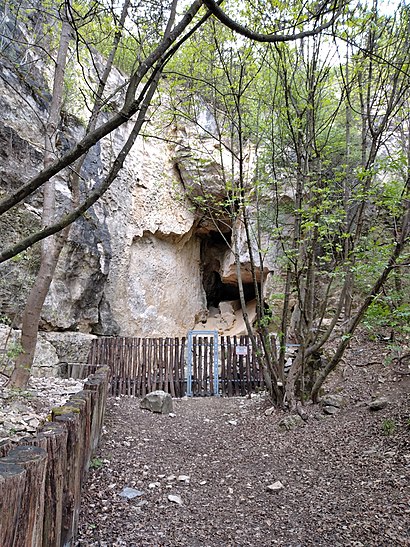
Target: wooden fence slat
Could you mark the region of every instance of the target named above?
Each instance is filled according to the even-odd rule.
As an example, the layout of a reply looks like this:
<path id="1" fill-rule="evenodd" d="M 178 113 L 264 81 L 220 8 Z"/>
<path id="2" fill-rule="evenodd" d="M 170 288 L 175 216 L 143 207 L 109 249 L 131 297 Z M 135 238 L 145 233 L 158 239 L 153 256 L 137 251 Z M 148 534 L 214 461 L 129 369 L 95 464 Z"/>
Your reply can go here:
<path id="1" fill-rule="evenodd" d="M 118 396 L 124 394 L 142 397 L 154 389 L 162 389 L 170 393 L 172 397 L 182 397 L 186 391 L 186 354 L 186 338 L 137 338 L 105 337 L 93 341 L 88 360 L 90 366 L 105 363 L 110 367 L 112 374 L 110 394 Z M 219 340 L 219 361 L 220 389 L 223 396 L 245 395 L 256 389 L 264 387 L 264 377 L 253 347 L 248 336 L 242 335 L 238 337 L 221 336 Z M 213 337 L 197 336 L 193 338 L 192 357 L 192 387 L 193 395 L 204 395 L 213 394 L 213 383 L 214 369 L 213 365 L 214 351 Z M 238 345 L 246 347 L 248 352 L 244 355 L 236 355 L 236 349 Z M 2 447 L 3 453 L 8 447 Z"/>
<path id="2" fill-rule="evenodd" d="M 174 399 L 175 397 L 175 389 L 173 372 L 172 359 L 173 354 L 172 347 L 172 339 L 166 337 L 165 342 L 164 354 L 166 355 L 166 366 L 167 382 L 169 387 L 169 391 Z"/>
<path id="3" fill-rule="evenodd" d="M 180 375 L 179 372 L 179 339 L 175 337 L 173 340 L 174 345 L 171 352 L 172 356 L 172 365 L 173 377 L 175 380 L 175 393 L 177 397 L 181 397 Z"/>
<path id="4" fill-rule="evenodd" d="M 141 350 L 142 356 L 142 363 L 141 367 L 142 371 L 141 376 L 141 396 L 143 397 L 147 394 L 146 388 L 147 384 L 146 375 L 146 358 L 147 360 L 146 345 L 147 341 L 146 339 L 142 339 L 142 346 Z"/>
<path id="5" fill-rule="evenodd" d="M 132 395 L 132 386 L 133 382 L 132 381 L 134 377 L 133 370 L 132 349 L 132 338 L 127 338 L 126 345 L 126 358 L 128 362 L 128 368 L 127 375 L 128 373 L 127 390 L 127 394 L 128 396 Z"/>
<path id="6" fill-rule="evenodd" d="M 238 381 L 238 386 L 239 392 L 241 396 L 244 396 L 246 392 L 245 389 L 244 367 L 243 360 L 244 362 L 244 356 L 239 354 L 238 359 L 239 370 Z M 238 344 L 243 347 L 244 343 L 243 342 L 244 338 L 242 335 L 239 339 Z"/>
<path id="7" fill-rule="evenodd" d="M 142 389 L 143 375 L 142 366 L 141 343 L 141 339 L 137 338 L 135 351 L 136 353 L 136 358 L 137 365 L 136 367 L 137 375 L 136 386 L 137 384 L 136 394 L 138 397 L 142 395 Z"/>
<path id="8" fill-rule="evenodd" d="M 233 350 L 234 374 L 233 373 L 234 381 L 234 386 L 235 396 L 239 396 L 240 393 L 239 388 L 239 376 L 238 371 L 239 373 L 238 362 L 238 357 L 236 354 L 237 338 L 235 335 L 233 338 Z"/>
<path id="9" fill-rule="evenodd" d="M 230 398 L 233 394 L 232 385 L 232 354 L 231 339 L 228 335 L 226 338 L 227 366 L 227 385 L 228 395 Z"/>
<path id="10" fill-rule="evenodd" d="M 226 353 L 225 338 L 223 335 L 221 338 L 220 350 L 219 355 L 220 359 L 221 381 L 221 390 L 222 396 L 226 396 Z"/>
<path id="11" fill-rule="evenodd" d="M 201 347 L 198 343 L 193 345 L 192 349 L 191 347 L 192 353 L 192 392 L 194 396 L 197 394 L 197 376 L 198 362 L 199 356 L 201 352 Z M 198 337 L 195 338 L 197 342 L 201 339 Z M 189 347 L 188 350 L 189 352 Z"/>
<path id="12" fill-rule="evenodd" d="M 163 347 L 163 339 L 159 337 L 158 342 L 158 355 L 157 360 L 158 358 L 159 378 L 159 385 L 157 389 L 162 390 L 167 392 L 168 390 L 167 386 L 165 384 L 165 376 L 163 366 L 164 368 Z"/>
<path id="13" fill-rule="evenodd" d="M 247 378 L 246 387 L 246 391 L 249 396 L 252 391 L 252 384 L 251 363 L 251 348 L 249 344 L 249 337 L 245 337 L 245 342 L 244 342 L 247 348 L 246 359 L 246 374 Z"/>
<path id="14" fill-rule="evenodd" d="M 185 367 L 185 357 L 186 339 L 184 336 L 181 340 L 179 356 L 179 362 L 181 393 L 181 397 L 185 395 L 186 395 L 186 388 Z"/>
<path id="15" fill-rule="evenodd" d="M 146 340 L 146 360 L 145 364 L 146 368 L 146 389 L 147 393 L 151 391 L 151 366 L 150 362 L 151 356 L 151 344 L 150 339 Z"/>
<path id="16" fill-rule="evenodd" d="M 207 337 L 205 347 L 204 372 L 204 382 L 205 394 L 214 394 L 213 391 L 213 337 Z"/>

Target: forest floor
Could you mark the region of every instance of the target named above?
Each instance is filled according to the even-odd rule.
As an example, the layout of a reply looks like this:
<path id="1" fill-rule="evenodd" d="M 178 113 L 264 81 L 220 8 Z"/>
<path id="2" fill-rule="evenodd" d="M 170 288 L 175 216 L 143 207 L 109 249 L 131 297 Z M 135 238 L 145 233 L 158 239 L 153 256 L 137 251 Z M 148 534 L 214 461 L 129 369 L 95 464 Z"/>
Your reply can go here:
<path id="1" fill-rule="evenodd" d="M 325 415 L 321 406 L 306 405 L 307 420 L 301 428 L 283 431 L 277 426 L 285 414 L 276 410 L 270 416 L 265 413 L 270 406 L 262 394 L 249 398 L 205 398 L 174 400 L 174 416 L 155 414 L 139 409 L 139 400 L 130 397 L 112 398 L 108 401 L 105 431 L 83 491 L 78 546 L 118 547 L 123 546 L 214 547 L 218 546 L 345 547 L 383 547 L 410 546 L 410 376 L 390 363 L 392 354 L 386 342 L 369 342 L 363 336 L 356 338 L 341 367 L 328 384 L 328 391 L 343 396 L 344 405 L 333 415 Z M 377 411 L 370 410 L 367 403 L 382 394 L 389 400 L 386 407 Z M 131 500 L 121 496 L 126 486 L 138 495 Z"/>

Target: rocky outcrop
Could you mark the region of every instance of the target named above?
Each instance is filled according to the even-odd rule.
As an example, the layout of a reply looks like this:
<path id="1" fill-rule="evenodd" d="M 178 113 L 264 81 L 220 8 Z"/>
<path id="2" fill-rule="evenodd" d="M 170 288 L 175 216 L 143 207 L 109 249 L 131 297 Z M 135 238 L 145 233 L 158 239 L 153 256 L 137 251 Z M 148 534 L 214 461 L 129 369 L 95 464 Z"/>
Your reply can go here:
<path id="1" fill-rule="evenodd" d="M 86 365 L 92 341 L 97 336 L 75 332 L 41 332 L 39 334 L 32 371 L 34 377 L 49 377 L 68 376 L 84 378 L 89 374 Z M 21 331 L 0 325 L 0 373 L 10 374 L 15 359 L 21 350 L 19 342 Z"/>
<path id="2" fill-rule="evenodd" d="M 68 242 L 62 253 L 42 314 L 41 329 L 45 331 L 72 331 L 86 334 L 138 336 L 183 336 L 200 319 L 204 321 L 212 308 L 219 310 L 220 302 L 234 302 L 238 299 L 237 272 L 229 245 L 232 227 L 239 234 L 242 276 L 248 301 L 252 299 L 252 280 L 249 268 L 249 254 L 239 225 L 234 228 L 222 206 L 216 219 L 211 220 L 204 209 L 196 206 L 202 202 L 221 204 L 226 198 L 223 170 L 232 163 L 230 154 L 211 135 L 216 132 L 215 120 L 204 104 L 198 113 L 199 125 L 170 126 L 165 134 L 162 125 L 147 124 L 145 132 L 159 137 L 139 137 L 129 155 L 123 169 L 103 198 L 72 226 Z M 45 121 L 50 100 L 50 67 L 38 58 L 32 74 L 21 75 L 18 60 L 26 49 L 29 56 L 33 53 L 24 47 L 26 29 L 15 24 L 12 31 L 19 33 L 19 41 L 9 42 L 14 61 L 1 58 L 0 63 L 0 113 L 0 139 L 2 159 L 0 170 L 0 191 L 3 195 L 12 192 L 41 168 Z M 39 250 L 36 246 L 0 267 L 0 318 L 18 327 L 26 296 L 39 264 Z M 81 191 L 84 195 L 103 178 L 129 134 L 130 126 L 124 125 L 99 143 L 88 154 L 84 166 Z M 37 192 L 25 203 L 0 219 L 0 236 L 5 247 L 40 227 L 41 192 Z M 58 152 L 62 153 L 82 136 L 84 128 L 80 119 L 86 116 L 74 98 L 67 105 L 59 130 Z M 69 208 L 68 171 L 56 176 L 57 199 L 60 212 Z M 218 319 L 221 330 L 233 325 L 237 304 L 234 309 L 222 309 Z M 109 83 L 111 91 L 125 81 L 120 73 L 114 72 Z M 272 259 L 266 259 L 265 265 L 257 275 L 265 280 L 272 268 Z M 248 154 L 248 177 L 252 170 L 252 150 Z M 109 108 L 117 109 L 120 102 L 115 96 Z M 90 80 L 97 80 L 90 69 Z M 97 59 L 96 67 L 104 63 Z"/>

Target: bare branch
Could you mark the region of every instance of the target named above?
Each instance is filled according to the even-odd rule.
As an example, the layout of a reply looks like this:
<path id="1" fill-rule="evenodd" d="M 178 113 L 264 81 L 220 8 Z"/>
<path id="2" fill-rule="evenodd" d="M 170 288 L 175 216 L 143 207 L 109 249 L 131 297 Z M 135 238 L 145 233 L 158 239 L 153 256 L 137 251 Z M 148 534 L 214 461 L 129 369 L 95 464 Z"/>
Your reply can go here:
<path id="1" fill-rule="evenodd" d="M 293 41 L 307 37 L 316 35 L 328 28 L 331 27 L 341 14 L 343 9 L 347 3 L 342 1 L 340 5 L 335 4 L 332 9 L 333 15 L 328 21 L 310 30 L 306 30 L 298 33 L 290 34 L 280 34 L 276 33 L 268 34 L 263 34 L 253 31 L 231 19 L 213 0 L 203 0 L 206 6 L 220 22 L 235 32 L 245 37 L 258 42 L 271 43 L 275 43 Z M 322 16 L 322 10 L 315 16 L 318 18 Z"/>

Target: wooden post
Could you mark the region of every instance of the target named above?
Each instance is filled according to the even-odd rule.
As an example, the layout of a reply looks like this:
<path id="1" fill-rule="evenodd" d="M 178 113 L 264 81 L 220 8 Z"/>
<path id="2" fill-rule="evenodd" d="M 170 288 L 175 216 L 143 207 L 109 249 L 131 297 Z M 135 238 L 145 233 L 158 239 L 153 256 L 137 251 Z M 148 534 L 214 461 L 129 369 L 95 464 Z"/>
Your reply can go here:
<path id="1" fill-rule="evenodd" d="M 213 338 L 206 337 L 204 340 L 204 361 L 202 378 L 201 378 L 203 394 L 207 396 L 209 392 L 213 394 Z M 209 385 L 208 382 L 208 377 L 209 379 Z"/>
<path id="2" fill-rule="evenodd" d="M 44 501 L 43 541 L 42 545 L 45 547 L 60 547 L 61 543 L 61 530 L 63 506 L 64 486 L 64 478 L 67 472 L 67 430 L 63 425 L 55 422 L 49 422 L 37 434 L 37 435 L 29 440 L 30 444 L 43 448 L 47 452 L 48 458 L 46 473 Z"/>
<path id="3" fill-rule="evenodd" d="M 138 353 L 138 396 L 142 396 L 142 388 L 144 380 L 143 377 L 143 358 L 141 344 L 141 338 L 138 338 L 138 345 L 137 343 Z"/>
<path id="4" fill-rule="evenodd" d="M 226 337 L 227 355 L 227 375 L 228 391 L 228 395 L 229 397 L 233 396 L 233 365 L 231 340 L 229 336 Z"/>
<path id="5" fill-rule="evenodd" d="M 70 404 L 73 405 L 79 409 L 81 425 L 80 426 L 80 430 L 82 433 L 82 437 L 80 441 L 82 445 L 82 455 L 81 467 L 82 471 L 81 478 L 82 483 L 89 468 L 89 463 L 91 456 L 91 441 L 90 437 L 91 433 L 91 392 L 84 390 L 74 395 L 70 399 Z"/>
<path id="6" fill-rule="evenodd" d="M 179 348 L 178 366 L 180 371 L 179 375 L 181 388 L 181 397 L 185 395 L 186 393 L 186 387 L 187 389 L 185 378 L 185 351 L 186 339 L 184 336 L 181 340 L 181 344 Z"/>
<path id="7" fill-rule="evenodd" d="M 16 523 L 15 532 L 14 543 L 3 543 L 4 546 L 19 547 L 36 547 L 42 545 L 44 506 L 45 478 L 47 461 L 47 454 L 45 450 L 39 447 L 33 446 L 18 446 L 9 452 L 8 456 L 2 459 L 2 465 L 10 464 L 14 467 L 21 467 L 25 469 L 26 473 L 23 494 L 21 499 L 20 510 Z"/>
<path id="8" fill-rule="evenodd" d="M 220 342 L 221 346 L 220 354 L 219 359 L 220 357 L 221 379 L 221 388 L 222 396 L 226 395 L 226 365 L 225 363 L 226 359 L 225 338 L 224 336 L 221 336 Z"/>
<path id="9" fill-rule="evenodd" d="M 178 397 L 182 397 L 182 388 L 180 380 L 179 359 L 179 338 L 174 337 L 174 341 L 172 365 L 173 377 L 175 378 L 176 396 Z"/>
<path id="10" fill-rule="evenodd" d="M 26 478 L 26 471 L 22 466 L 11 463 L 4 463 L 2 459 L 0 462 L 0 546 L 17 547 L 18 522 L 20 518 Z"/>
<path id="11" fill-rule="evenodd" d="M 64 493 L 62 523 L 61 538 L 61 544 L 64 546 L 73 544 L 77 528 L 81 489 L 81 477 L 82 473 L 81 464 L 82 459 L 80 439 L 82 438 L 80 415 L 78 409 L 67 403 L 64 406 L 54 409 L 52 415 L 55 422 L 64 424 L 67 430 L 68 435 L 67 440 L 67 471 L 64 480 Z"/>
<path id="12" fill-rule="evenodd" d="M 106 366 L 101 368 L 100 368 L 98 372 L 90 377 L 84 385 L 84 390 L 92 392 L 91 403 L 91 413 L 92 417 L 91 422 L 91 451 L 94 451 L 98 444 L 101 431 L 103 425 L 107 394 L 108 391 L 106 387 L 109 381 L 110 375 L 110 368 Z"/>

